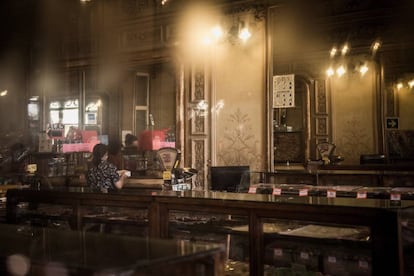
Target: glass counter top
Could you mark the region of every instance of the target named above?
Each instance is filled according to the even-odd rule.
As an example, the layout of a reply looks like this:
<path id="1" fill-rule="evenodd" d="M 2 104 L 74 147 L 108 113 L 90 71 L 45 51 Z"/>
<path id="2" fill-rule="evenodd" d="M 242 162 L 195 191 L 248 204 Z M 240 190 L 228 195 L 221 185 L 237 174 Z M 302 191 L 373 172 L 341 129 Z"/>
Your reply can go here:
<path id="1" fill-rule="evenodd" d="M 58 193 L 61 195 L 70 197 L 70 195 L 83 196 L 93 195 L 100 196 L 122 196 L 157 197 L 169 197 L 193 199 L 225 200 L 236 201 L 248 201 L 264 203 L 302 204 L 309 205 L 347 206 L 352 207 L 362 207 L 375 208 L 392 209 L 399 208 L 414 207 L 414 200 L 403 200 L 403 197 L 399 200 L 379 198 L 370 198 L 336 197 L 316 196 L 310 192 L 304 196 L 299 194 L 297 195 L 280 195 L 266 194 L 244 193 L 201 191 L 170 191 L 120 190 L 107 194 L 97 193 L 88 188 L 78 187 L 71 187 L 67 188 L 63 188 L 39 190 L 26 188 L 19 190 L 24 193 L 37 194 L 42 195 L 49 196 L 48 193 Z M 318 185 L 314 188 L 320 188 Z"/>
<path id="2" fill-rule="evenodd" d="M 162 191 L 160 192 L 152 192 L 152 196 L 172 196 L 184 198 L 199 198 L 208 199 L 231 200 L 277 203 L 320 205 L 339 206 L 360 207 L 383 208 L 387 209 L 390 208 L 394 209 L 399 208 L 414 207 L 414 200 L 398 200 L 384 199 L 362 198 L 336 197 L 332 198 L 320 196 L 315 196 L 285 195 L 277 196 L 270 194 L 260 194 L 238 193 L 214 192 L 185 191 L 181 192 L 172 192 Z"/>
<path id="3" fill-rule="evenodd" d="M 224 253 L 224 247 L 218 244 L 210 243 L 193 242 L 181 240 L 166 240 L 141 238 L 130 236 L 113 235 L 85 232 L 68 231 L 35 227 L 0 224 L 0 275 L 17 275 L 10 272 L 25 270 L 30 271 L 29 275 L 42 275 L 33 272 L 38 270 L 49 271 L 53 275 L 58 272 L 68 272 L 60 275 L 107 275 L 135 275 L 133 271 L 157 271 L 157 266 L 176 265 L 181 265 L 185 262 L 190 264 L 202 258 Z M 18 275 L 27 275 L 23 273 Z"/>
<path id="4" fill-rule="evenodd" d="M 149 201 L 164 197 L 193 199 L 216 200 L 244 201 L 265 203 L 296 204 L 340 206 L 377 208 L 388 209 L 414 207 L 414 200 L 406 200 L 403 196 L 393 199 L 393 197 L 388 198 L 375 198 L 339 197 L 331 197 L 315 195 L 310 188 L 308 193 L 302 195 L 299 189 L 297 195 L 282 195 L 247 193 L 217 192 L 207 191 L 171 191 L 149 190 L 119 190 L 105 194 L 94 191 L 86 187 L 62 187 L 53 189 L 41 189 L 39 190 L 30 188 L 18 189 L 17 194 L 22 195 L 29 196 L 33 199 L 35 197 L 55 197 L 58 195 L 65 198 L 76 197 L 112 197 L 116 198 L 126 196 L 138 197 L 146 201 Z M 368 191 L 376 187 L 367 187 Z M 314 186 L 315 189 L 321 188 L 318 186 Z M 360 190 L 364 190 L 364 187 L 360 188 Z M 9 190 L 12 194 L 14 190 Z M 398 191 L 395 187 L 393 190 Z"/>

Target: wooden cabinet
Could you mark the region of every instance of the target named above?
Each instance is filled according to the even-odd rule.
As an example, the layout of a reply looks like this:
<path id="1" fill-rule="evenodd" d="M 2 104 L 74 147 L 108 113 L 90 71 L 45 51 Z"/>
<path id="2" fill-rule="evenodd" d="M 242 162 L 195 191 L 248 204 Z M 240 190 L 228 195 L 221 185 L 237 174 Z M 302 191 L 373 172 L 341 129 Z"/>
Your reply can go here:
<path id="1" fill-rule="evenodd" d="M 77 186 L 82 185 L 83 177 L 88 168 L 88 163 L 91 156 L 91 152 L 70 152 L 66 153 L 50 152 L 41 153 L 38 152 L 34 153 L 30 153 L 29 162 L 37 165 L 37 170 L 34 176 L 35 180 L 39 182 L 38 186 L 70 186 L 72 185 Z"/>
<path id="2" fill-rule="evenodd" d="M 294 106 L 287 108 L 273 108 L 272 142 L 273 156 L 273 166 L 280 164 L 293 163 L 304 164 L 309 157 L 309 140 L 308 134 L 309 126 L 309 111 L 308 107 L 309 97 L 309 90 L 306 83 L 300 78 L 295 76 L 295 85 L 294 98 L 295 102 Z"/>
<path id="3" fill-rule="evenodd" d="M 303 131 L 299 130 L 300 131 L 274 131 L 274 153 L 275 159 L 274 161 L 275 165 L 279 163 L 304 163 L 305 158 L 304 153 L 304 142 Z"/>

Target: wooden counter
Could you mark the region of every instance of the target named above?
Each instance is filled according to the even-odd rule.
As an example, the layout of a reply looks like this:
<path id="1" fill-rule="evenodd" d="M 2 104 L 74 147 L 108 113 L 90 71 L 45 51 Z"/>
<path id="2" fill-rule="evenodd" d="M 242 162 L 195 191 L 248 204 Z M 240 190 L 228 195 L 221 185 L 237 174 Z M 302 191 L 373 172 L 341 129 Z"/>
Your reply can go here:
<path id="1" fill-rule="evenodd" d="M 125 183 L 124 185 L 124 189 L 143 189 L 158 190 L 162 190 L 163 184 L 163 179 L 155 178 L 128 178 Z"/>
<path id="2" fill-rule="evenodd" d="M 94 193 L 84 189 L 58 190 L 35 190 L 24 189 L 20 190 L 9 190 L 7 194 L 7 217 L 9 223 L 18 223 L 20 203 L 26 203 L 33 208 L 42 205 L 63 205 L 72 210 L 64 213 L 73 224 L 74 229 L 82 230 L 85 219 L 83 209 L 102 206 L 108 207 L 125 208 L 132 210 L 146 210 L 148 215 L 144 222 L 148 224 L 148 236 L 155 238 L 168 238 L 171 227 L 171 215 L 175 212 L 200 212 L 214 216 L 220 214 L 231 217 L 236 216 L 245 217 L 248 225 L 246 234 L 249 242 L 249 263 L 250 275 L 264 275 L 264 253 L 265 249 L 264 220 L 269 219 L 310 222 L 322 225 L 341 225 L 349 227 L 361 227 L 368 228 L 370 235 L 368 240 L 351 243 L 354 248 L 361 247 L 370 250 L 372 261 L 372 275 L 403 275 L 403 264 L 400 217 L 405 210 L 414 207 L 414 202 L 408 201 L 401 201 L 399 206 L 395 206 L 390 200 L 337 198 L 311 197 L 277 197 L 270 195 L 228 193 L 196 191 L 178 192 L 167 191 L 153 192 L 121 192 L 110 194 Z M 322 239 L 317 242 L 322 245 L 326 242 Z M 49 221 L 46 213 L 40 212 Z M 342 247 L 349 243 L 341 243 Z"/>

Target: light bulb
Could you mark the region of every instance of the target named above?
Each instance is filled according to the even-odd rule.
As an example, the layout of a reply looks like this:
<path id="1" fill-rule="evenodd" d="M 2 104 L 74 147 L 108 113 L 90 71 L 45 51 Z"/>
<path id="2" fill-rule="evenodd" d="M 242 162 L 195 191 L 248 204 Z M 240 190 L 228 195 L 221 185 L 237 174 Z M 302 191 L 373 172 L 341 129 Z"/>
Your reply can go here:
<path id="1" fill-rule="evenodd" d="M 239 37 L 241 40 L 245 41 L 251 37 L 251 33 L 249 31 L 247 27 L 244 27 L 244 28 L 240 30 Z"/>

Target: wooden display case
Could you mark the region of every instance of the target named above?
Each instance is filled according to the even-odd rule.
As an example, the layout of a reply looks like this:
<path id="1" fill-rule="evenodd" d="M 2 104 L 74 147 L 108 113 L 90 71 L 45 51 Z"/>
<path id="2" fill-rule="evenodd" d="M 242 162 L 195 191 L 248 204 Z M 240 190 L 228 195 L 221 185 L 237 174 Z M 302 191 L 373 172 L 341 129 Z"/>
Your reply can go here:
<path id="1" fill-rule="evenodd" d="M 300 249 L 295 252 L 301 256 L 301 252 L 309 258 L 315 255 L 322 262 L 315 269 L 314 262 L 304 265 L 322 272 L 336 271 L 332 261 L 334 256 L 339 262 L 341 255 L 332 255 L 328 249 L 334 249 L 340 245 L 347 254 L 361 254 L 360 260 L 362 266 L 367 265 L 368 275 L 404 275 L 404 266 L 410 262 L 404 262 L 404 252 L 408 249 L 413 248 L 413 244 L 409 242 L 412 229 L 405 227 L 412 224 L 414 202 L 401 200 L 397 206 L 392 200 L 378 199 L 336 198 L 305 196 L 282 196 L 195 191 L 181 192 L 162 192 L 101 194 L 79 189 L 65 190 L 9 190 L 7 196 L 7 218 L 9 223 L 19 223 L 25 210 L 35 210 L 41 205 L 57 206 L 62 204 L 71 210 L 65 220 L 71 221 L 71 229 L 80 230 L 84 229 L 86 222 L 90 223 L 93 218 L 86 216 L 84 210 L 96 207 L 126 208 L 131 211 L 146 210 L 147 217 L 130 219 L 127 215 L 118 214 L 119 223 L 139 223 L 146 222 L 149 237 L 158 238 L 174 238 L 184 231 L 188 234 L 179 238 L 195 238 L 210 228 L 210 238 L 214 235 L 231 237 L 230 247 L 227 247 L 227 258 L 236 258 L 239 263 L 246 262 L 249 275 L 264 275 L 269 268 L 278 269 L 278 260 L 274 258 L 283 242 L 288 243 L 288 247 L 296 244 L 309 244 L 307 251 Z M 329 234 L 315 237 L 304 235 L 309 227 L 319 226 L 331 230 L 345 229 L 353 231 L 362 229 L 360 239 L 351 239 L 347 236 L 332 238 Z M 276 225 L 297 224 L 299 227 L 292 228 L 298 235 L 286 235 L 283 229 L 268 232 L 269 224 Z M 231 244 L 237 241 L 240 245 L 236 249 L 247 249 L 241 254 L 235 254 Z M 101 218 L 95 223 L 108 224 L 114 223 L 108 218 Z M 46 220 L 52 218 L 47 212 L 38 212 Z M 354 265 L 355 263 L 342 262 L 341 265 Z M 324 253 L 314 253 L 322 248 Z M 269 251 L 273 253 L 272 258 L 268 258 Z M 408 234 L 407 238 L 401 234 Z M 203 238 L 207 237 L 206 231 Z"/>
<path id="2" fill-rule="evenodd" d="M 108 235 L 86 232 L 78 232 L 26 226 L 18 226 L 1 224 L 0 229 L 0 242 L 2 249 L 0 253 L 0 274 L 5 275 L 13 275 L 16 269 L 9 265 L 15 260 L 20 261 L 18 269 L 26 275 L 141 275 L 188 275 L 217 276 L 224 275 L 224 247 L 218 244 L 191 242 L 141 238 L 122 235 Z"/>

